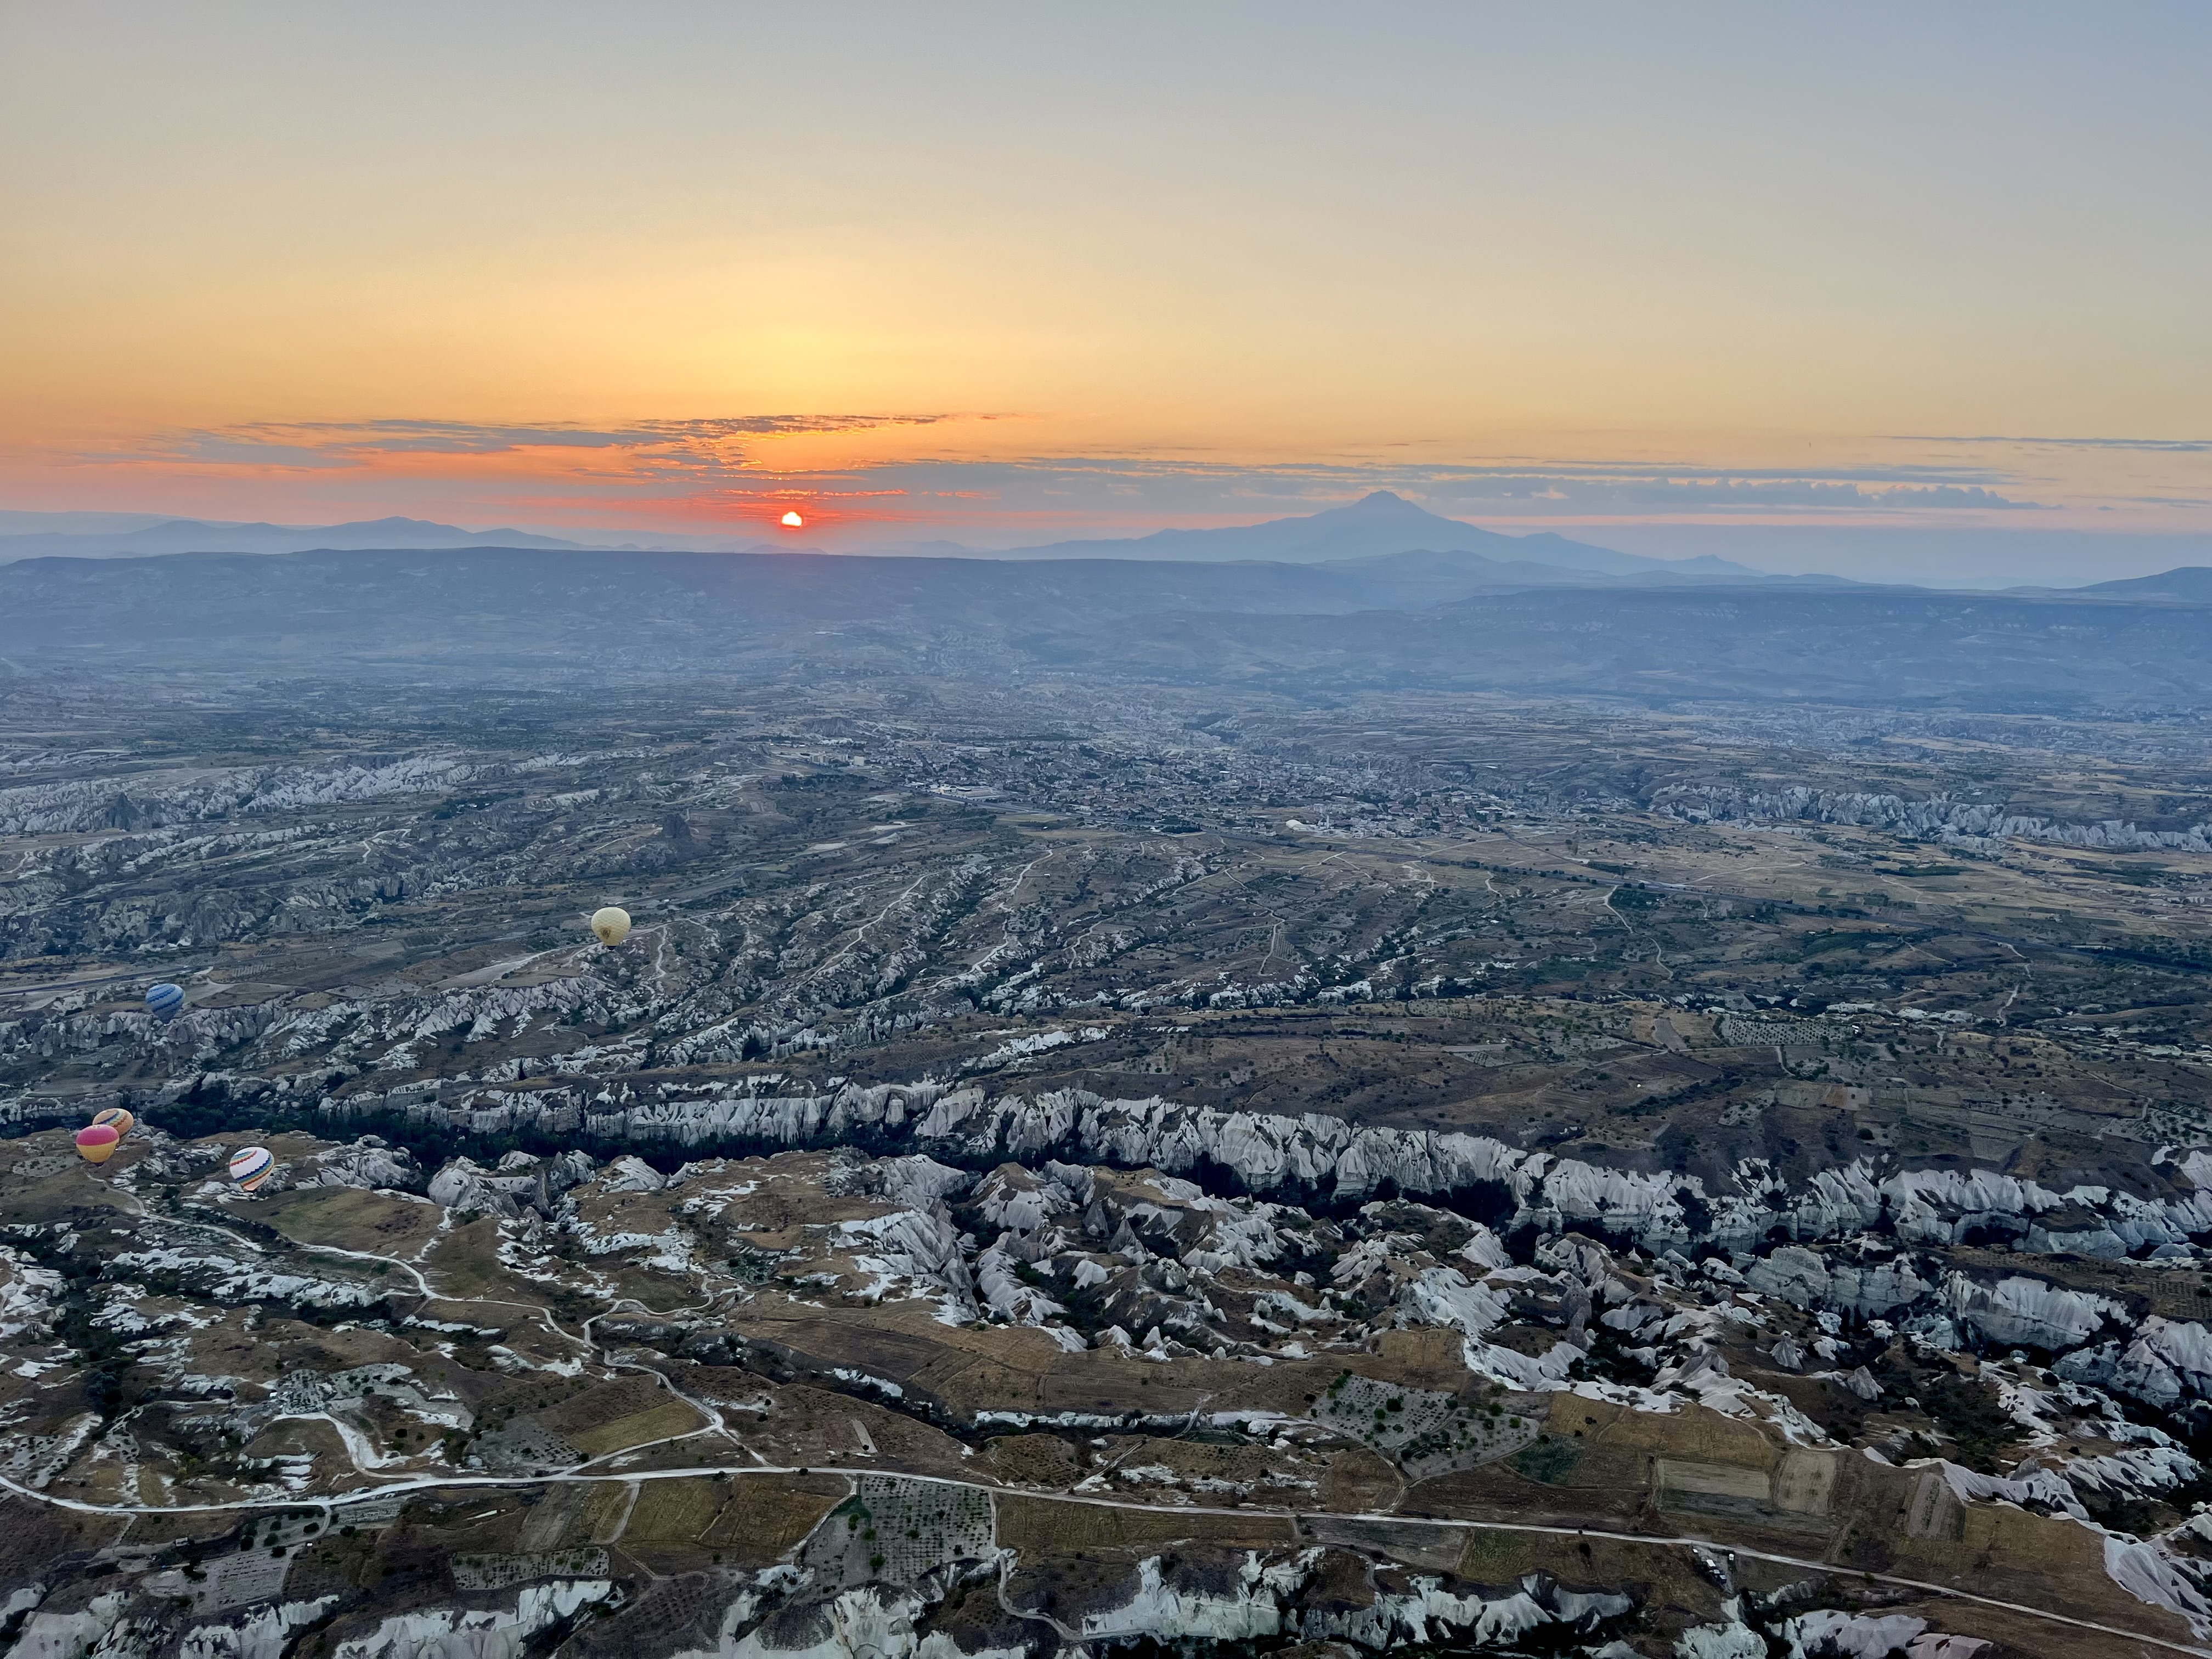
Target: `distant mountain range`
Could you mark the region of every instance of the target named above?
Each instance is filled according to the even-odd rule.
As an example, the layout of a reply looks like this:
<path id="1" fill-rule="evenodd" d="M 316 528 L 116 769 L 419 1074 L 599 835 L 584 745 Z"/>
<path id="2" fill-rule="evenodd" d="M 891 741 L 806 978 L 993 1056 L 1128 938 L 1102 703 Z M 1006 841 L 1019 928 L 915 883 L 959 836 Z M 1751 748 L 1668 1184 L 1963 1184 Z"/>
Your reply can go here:
<path id="1" fill-rule="evenodd" d="M 1346 507 L 1248 526 L 1197 530 L 1164 530 L 1136 538 L 1068 541 L 1010 550 L 996 556 L 1010 559 L 1114 558 L 1205 562 L 1258 559 L 1293 563 L 1330 563 L 1429 550 L 1479 554 L 1492 562 L 1538 565 L 1613 576 L 1656 573 L 1750 578 L 1761 574 L 1748 567 L 1709 556 L 1668 561 L 1624 553 L 1544 532 L 1516 537 L 1492 532 L 1433 514 L 1388 490 L 1378 490 Z"/>
<path id="2" fill-rule="evenodd" d="M 280 553 L 316 550 L 380 550 L 495 546 L 575 550 L 584 544 L 507 529 L 473 533 L 453 526 L 404 517 L 320 526 L 295 526 L 262 523 L 216 523 L 185 520 L 161 520 L 136 528 L 80 531 L 53 531 L 0 535 L 0 562 L 46 556 L 140 556 L 193 552 Z"/>
<path id="3" fill-rule="evenodd" d="M 2053 713 L 2212 711 L 2212 608 L 2157 589 L 2204 586 L 2201 568 L 2086 594 L 1955 594 L 1913 588 L 1645 574 L 1623 579 L 1450 550 L 1311 562 L 901 557 L 791 553 L 727 555 L 468 547 L 123 558 L 39 558 L 0 566 L 0 611 L 11 623 L 0 676 L 54 670 L 105 677 L 142 671 L 327 679 L 362 674 L 558 688 L 609 676 L 689 681 L 937 677 L 1011 683 L 1040 676 L 1121 683 L 1243 685 L 1297 699 L 1391 689 L 1619 696 L 1650 700 L 1799 701 Z"/>
<path id="4" fill-rule="evenodd" d="M 1714 555 L 1665 558 L 1628 553 L 1547 532 L 1504 535 L 1431 513 L 1385 489 L 1344 507 L 1248 526 L 1158 532 L 1138 538 L 1076 540 L 1000 550 L 978 550 L 951 541 L 911 542 L 835 555 L 786 541 L 671 533 L 642 539 L 583 531 L 573 538 L 509 528 L 478 531 L 401 516 L 320 526 L 213 521 L 127 514 L 0 511 L 0 566 L 41 558 L 132 558 L 196 553 L 408 552 L 499 548 L 556 552 L 677 553 L 864 559 L 872 566 L 896 562 L 996 564 L 1124 563 L 1152 573 L 1107 586 L 1166 611 L 1186 599 L 1206 608 L 1340 613 L 1362 609 L 1421 609 L 1496 590 L 1575 586 L 1765 586 L 1803 589 L 1882 586 L 1830 575 L 1778 576 Z M 2021 598 L 2061 593 L 2137 600 L 2212 602 L 2212 568 L 2191 565 L 2154 575 L 2063 588 L 2010 588 Z M 1164 581 L 1162 567 L 1241 567 L 1274 566 L 1277 575 Z"/>
<path id="5" fill-rule="evenodd" d="M 2149 576 L 2104 581 L 2072 592 L 2131 599 L 2164 599 L 2193 603 L 2212 603 L 2212 568 L 2198 566 L 2179 568 Z"/>
<path id="6" fill-rule="evenodd" d="M 430 550 L 492 546 L 565 550 L 637 550 L 738 551 L 765 547 L 765 544 L 723 537 L 672 535 L 645 540 L 607 536 L 581 541 L 507 528 L 472 532 L 453 526 L 400 516 L 327 526 L 301 526 L 197 520 L 125 514 L 0 513 L 0 562 L 47 556 L 108 557 L 204 552 L 274 554 L 316 550 Z"/>
<path id="7" fill-rule="evenodd" d="M 1352 506 L 1251 526 L 1194 531 L 1172 530 L 1129 539 L 1066 542 L 997 552 L 980 552 L 952 542 L 919 543 L 875 551 L 902 556 L 983 558 L 1012 561 L 1116 558 L 1144 561 L 1213 563 L 1255 560 L 1297 564 L 1336 564 L 1402 555 L 1419 556 L 1432 575 L 1455 555 L 1479 580 L 1547 580 L 1540 569 L 1615 577 L 1649 575 L 1755 578 L 1760 574 L 1746 566 L 1709 556 L 1668 561 L 1626 554 L 1546 532 L 1518 537 L 1498 534 L 1432 514 L 1389 491 L 1376 491 Z M 403 516 L 319 526 L 150 518 L 143 515 L 0 514 L 0 563 L 44 556 L 113 557 L 205 552 L 273 554 L 317 550 L 422 550 L 500 546 L 558 550 L 820 551 L 763 541 L 676 534 L 644 538 L 584 535 L 575 539 L 510 529 L 476 532 Z"/>

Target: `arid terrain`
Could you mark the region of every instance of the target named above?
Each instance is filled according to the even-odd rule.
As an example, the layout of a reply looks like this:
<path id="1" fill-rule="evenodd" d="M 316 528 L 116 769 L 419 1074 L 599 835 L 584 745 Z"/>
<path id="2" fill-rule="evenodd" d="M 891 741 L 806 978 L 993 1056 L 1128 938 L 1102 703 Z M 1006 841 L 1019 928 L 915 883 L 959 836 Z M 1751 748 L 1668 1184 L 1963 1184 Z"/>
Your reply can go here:
<path id="1" fill-rule="evenodd" d="M 0 711 L 0 1444 L 6 1633 L 30 1656 L 983 1655 L 1124 1646 L 1650 1656 L 2096 1656 L 2212 1651 L 2212 758 L 2201 718 L 1277 690 L 850 672 L 807 681 L 582 681 L 531 692 L 393 681 L 256 682 L 152 672 L 131 684 L 24 675 Z M 106 1164 L 80 1160 L 70 1137 L 109 1107 L 137 1124 Z M 240 1192 L 224 1166 L 245 1146 L 274 1154 L 267 1183 Z M 613 949 L 583 927 L 607 903 L 636 920 Z M 166 1024 L 142 1000 L 161 980 L 187 994 Z"/>
<path id="2" fill-rule="evenodd" d="M 0 1659 L 2212 1659 L 2212 6 L 1370 3 L 0 3 Z"/>

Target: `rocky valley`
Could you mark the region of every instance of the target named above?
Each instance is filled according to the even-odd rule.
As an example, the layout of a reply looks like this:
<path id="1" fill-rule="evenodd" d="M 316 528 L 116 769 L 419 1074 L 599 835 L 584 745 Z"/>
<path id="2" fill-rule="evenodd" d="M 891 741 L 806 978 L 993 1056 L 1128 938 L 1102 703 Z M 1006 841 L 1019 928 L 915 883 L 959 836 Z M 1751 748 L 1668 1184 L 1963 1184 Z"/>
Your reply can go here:
<path id="1" fill-rule="evenodd" d="M 369 665 L 11 663 L 0 714 L 0 1630 L 23 1655 L 360 1659 L 611 1653 L 949 1659 L 1178 1650 L 1996 1659 L 2212 1650 L 2212 767 L 2194 694 L 2134 699 L 1642 697 L 1165 672 L 1132 648 L 1108 672 L 997 638 L 967 661 L 786 630 L 713 672 L 459 663 L 437 649 Z M 88 1162 L 71 1139 L 100 1113 L 130 1115 L 112 1157 Z M 635 922 L 613 946 L 584 926 L 605 905 Z"/>

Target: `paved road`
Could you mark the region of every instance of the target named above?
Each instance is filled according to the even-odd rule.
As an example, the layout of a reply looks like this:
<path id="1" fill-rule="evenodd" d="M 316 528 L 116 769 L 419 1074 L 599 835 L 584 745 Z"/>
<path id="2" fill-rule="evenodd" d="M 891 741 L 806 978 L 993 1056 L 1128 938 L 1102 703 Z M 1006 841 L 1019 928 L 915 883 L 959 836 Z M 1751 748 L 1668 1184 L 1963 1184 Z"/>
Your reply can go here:
<path id="1" fill-rule="evenodd" d="M 1799 1569 L 1823 1576 L 1848 1577 L 1998 1609 L 2075 1629 L 2094 1632 L 2199 1659 L 2212 1659 L 2212 1648 L 2172 1642 L 2142 1633 L 1921 1580 L 1871 1572 L 1719 1542 L 1708 1538 L 1611 1531 L 1605 1529 L 1367 1512 L 1346 1513 L 1255 1505 L 1238 1507 L 1148 1504 L 1132 1501 L 1008 1488 L 972 1480 L 891 1470 L 770 1466 L 725 1468 L 704 1467 L 592 1474 L 559 1471 L 532 1476 L 459 1475 L 417 1477 L 327 1497 L 173 1505 L 102 1504 L 50 1495 L 0 1475 L 0 1490 L 75 1512 L 103 1516 L 319 1510 L 326 1515 L 347 1504 L 419 1492 L 690 1479 L 720 1474 L 732 1479 L 813 1474 L 876 1474 L 982 1492 L 994 1501 L 1003 1496 L 1170 1516 L 1207 1515 L 1247 1519 L 1276 1516 L 1291 1523 L 1315 1521 L 1425 1526 L 1471 1532 L 1498 1532 L 1697 1549 Z"/>
<path id="2" fill-rule="evenodd" d="M 173 963 L 156 967 L 143 968 L 130 972 L 31 984 L 0 985 L 0 994 L 21 994 L 65 991 L 124 981 L 143 980 L 150 982 L 182 970 L 187 975 L 197 970 L 191 964 Z"/>

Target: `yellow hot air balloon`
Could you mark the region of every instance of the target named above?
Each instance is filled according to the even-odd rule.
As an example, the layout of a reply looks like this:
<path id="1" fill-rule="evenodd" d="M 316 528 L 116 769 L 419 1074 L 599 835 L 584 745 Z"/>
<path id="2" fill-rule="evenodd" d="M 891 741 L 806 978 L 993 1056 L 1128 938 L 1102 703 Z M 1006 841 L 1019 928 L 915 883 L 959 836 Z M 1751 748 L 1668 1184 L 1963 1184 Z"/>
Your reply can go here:
<path id="1" fill-rule="evenodd" d="M 110 1124 L 94 1124 L 79 1131 L 76 1137 L 76 1146 L 82 1157 L 94 1164 L 104 1164 L 112 1157 L 121 1139 L 120 1133 Z"/>
<path id="2" fill-rule="evenodd" d="M 135 1117 L 128 1109 L 120 1108 L 109 1108 L 96 1113 L 91 1121 L 91 1127 L 112 1127 L 119 1137 L 126 1137 L 135 1128 Z"/>
<path id="3" fill-rule="evenodd" d="M 600 908 L 591 916 L 589 924 L 592 930 L 603 945 L 612 946 L 621 944 L 631 930 L 632 921 L 628 913 L 620 908 L 610 906 Z"/>

